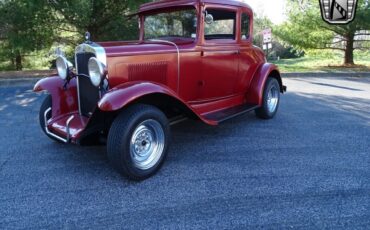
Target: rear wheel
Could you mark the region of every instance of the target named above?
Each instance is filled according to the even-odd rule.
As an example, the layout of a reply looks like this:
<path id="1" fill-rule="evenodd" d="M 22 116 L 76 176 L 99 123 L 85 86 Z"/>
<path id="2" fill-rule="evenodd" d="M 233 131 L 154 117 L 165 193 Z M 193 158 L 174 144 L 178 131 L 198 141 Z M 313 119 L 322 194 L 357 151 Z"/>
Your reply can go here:
<path id="1" fill-rule="evenodd" d="M 153 106 L 138 104 L 139 105 L 134 105 L 123 111 L 114 121 L 109 132 L 107 147 L 108 157 L 111 163 L 117 170 L 130 179 L 137 180 L 143 180 L 153 175 L 159 170 L 163 163 L 166 156 L 169 143 L 169 123 L 165 115 L 160 110 Z"/>
<path id="2" fill-rule="evenodd" d="M 263 95 L 263 99 L 262 106 L 259 108 L 255 110 L 257 117 L 261 118 L 262 119 L 272 119 L 276 114 L 278 110 L 280 102 L 280 95 L 281 91 L 279 82 L 274 78 L 268 78 L 266 82 Z"/>

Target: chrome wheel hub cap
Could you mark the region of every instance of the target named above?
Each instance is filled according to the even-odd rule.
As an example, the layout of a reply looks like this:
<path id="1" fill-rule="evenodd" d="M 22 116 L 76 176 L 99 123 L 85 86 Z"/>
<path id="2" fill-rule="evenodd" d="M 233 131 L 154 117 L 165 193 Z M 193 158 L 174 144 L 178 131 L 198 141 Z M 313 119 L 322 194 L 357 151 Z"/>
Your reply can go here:
<path id="1" fill-rule="evenodd" d="M 277 86 L 272 86 L 269 91 L 267 97 L 267 106 L 270 113 L 274 113 L 276 110 L 278 105 L 279 99 L 279 93 L 280 93 L 276 87 Z"/>
<path id="2" fill-rule="evenodd" d="M 154 120 L 150 119 L 143 122 L 139 124 L 133 133 L 130 144 L 130 152 L 134 165 L 138 168 L 142 170 L 147 170 L 151 168 L 156 164 L 157 164 L 163 154 L 165 139 L 164 131 L 160 123 Z"/>

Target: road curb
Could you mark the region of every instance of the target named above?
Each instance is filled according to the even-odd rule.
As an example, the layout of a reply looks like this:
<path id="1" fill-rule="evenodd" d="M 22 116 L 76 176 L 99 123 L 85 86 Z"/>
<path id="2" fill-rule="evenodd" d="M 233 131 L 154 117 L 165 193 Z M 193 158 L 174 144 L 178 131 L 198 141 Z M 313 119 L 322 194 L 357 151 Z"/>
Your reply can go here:
<path id="1" fill-rule="evenodd" d="M 285 77 L 289 78 L 290 77 L 370 77 L 370 72 L 327 72 L 305 73 L 301 73 L 297 72 L 299 73 L 282 73 L 282 76 Z"/>

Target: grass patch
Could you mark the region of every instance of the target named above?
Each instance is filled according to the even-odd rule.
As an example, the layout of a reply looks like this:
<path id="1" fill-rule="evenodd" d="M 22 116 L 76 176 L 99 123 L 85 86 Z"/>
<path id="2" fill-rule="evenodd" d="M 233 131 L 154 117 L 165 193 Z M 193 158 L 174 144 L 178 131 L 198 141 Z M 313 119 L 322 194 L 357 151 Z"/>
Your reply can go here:
<path id="1" fill-rule="evenodd" d="M 305 57 L 293 59 L 282 59 L 278 61 L 272 61 L 272 63 L 278 65 L 281 71 L 286 73 L 293 72 L 370 72 L 370 52 L 355 52 L 355 62 L 356 66 L 342 66 L 343 60 L 343 54 L 339 53 L 334 53 L 322 55 L 318 54 L 309 54 Z"/>

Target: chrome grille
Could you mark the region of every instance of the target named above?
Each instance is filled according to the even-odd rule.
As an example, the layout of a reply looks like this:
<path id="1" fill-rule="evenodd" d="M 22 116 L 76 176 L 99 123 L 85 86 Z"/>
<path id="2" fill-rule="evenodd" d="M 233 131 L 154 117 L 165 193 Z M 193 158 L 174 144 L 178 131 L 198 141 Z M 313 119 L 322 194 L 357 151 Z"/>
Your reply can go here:
<path id="1" fill-rule="evenodd" d="M 91 57 L 95 57 L 96 56 L 92 53 L 83 52 L 85 53 L 77 53 L 76 56 L 77 71 L 79 75 L 78 78 L 79 110 L 81 114 L 85 116 L 90 117 L 96 107 L 100 97 L 99 89 L 92 84 L 88 75 L 88 62 Z"/>

